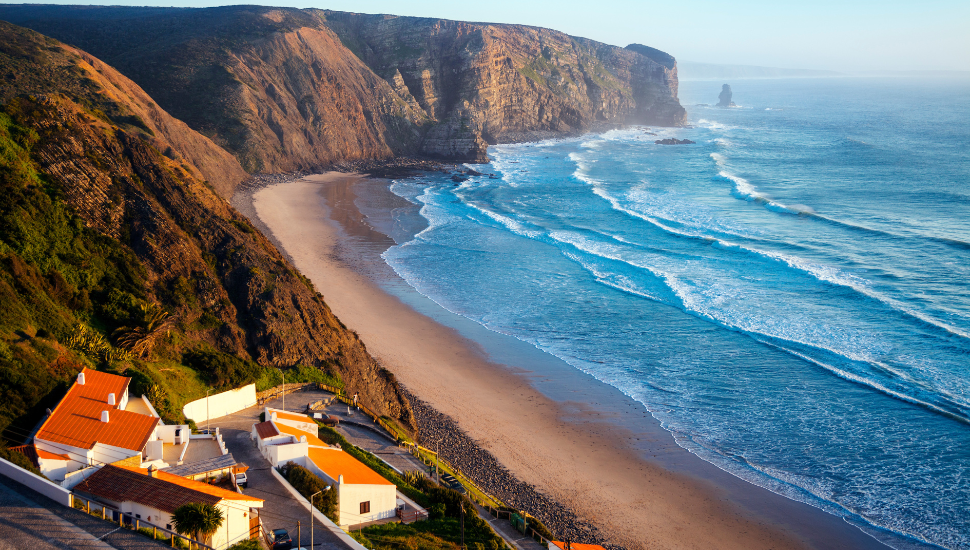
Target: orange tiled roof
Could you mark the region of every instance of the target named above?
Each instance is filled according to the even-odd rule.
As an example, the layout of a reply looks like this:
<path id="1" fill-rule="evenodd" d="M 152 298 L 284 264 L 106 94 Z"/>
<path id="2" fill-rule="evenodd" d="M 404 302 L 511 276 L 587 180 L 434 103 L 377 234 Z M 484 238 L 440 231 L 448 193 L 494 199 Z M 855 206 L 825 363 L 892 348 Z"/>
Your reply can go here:
<path id="1" fill-rule="evenodd" d="M 260 439 L 265 439 L 270 437 L 274 437 L 281 434 L 276 428 L 271 421 L 264 421 L 266 422 L 257 423 L 255 426 L 257 434 Z"/>
<path id="2" fill-rule="evenodd" d="M 605 550 L 603 546 L 592 544 L 586 544 L 571 542 L 570 545 L 571 550 Z M 553 541 L 554 545 L 563 550 L 566 548 L 566 543 L 562 541 Z"/>
<path id="3" fill-rule="evenodd" d="M 294 421 L 302 422 L 313 423 L 312 419 L 305 415 L 293 413 L 271 409 L 270 412 L 272 414 L 276 414 L 278 418 L 283 419 Z"/>
<path id="4" fill-rule="evenodd" d="M 97 443 L 138 451 L 142 450 L 159 422 L 157 418 L 127 411 L 116 408 L 128 386 L 129 378 L 84 368 L 85 384 L 80 386 L 76 381 L 36 434 L 34 438 L 58 444 L 90 450 Z M 101 422 L 101 412 L 109 410 L 109 423 Z M 115 393 L 116 405 L 107 405 L 109 393 Z"/>
<path id="5" fill-rule="evenodd" d="M 309 457 L 319 468 L 334 480 L 338 480 L 340 475 L 344 475 L 344 482 L 350 484 L 389 485 L 393 484 L 346 452 L 338 449 L 325 449 L 309 448 Z"/>
<path id="6" fill-rule="evenodd" d="M 226 490 L 199 482 L 195 482 L 158 471 L 155 477 L 148 475 L 147 470 L 109 465 L 101 468 L 75 487 L 74 491 L 117 502 L 135 502 L 153 508 L 170 513 L 183 504 L 194 503 L 216 504 L 223 500 L 241 500 L 262 502 L 262 500 Z"/>
<path id="7" fill-rule="evenodd" d="M 327 444 L 311 433 L 297 429 L 297 428 L 279 423 L 281 424 L 275 424 L 278 430 L 285 434 L 295 436 L 299 440 L 301 436 L 305 436 L 309 445 L 314 446 L 327 446 Z"/>
<path id="8" fill-rule="evenodd" d="M 34 466 L 35 467 L 39 468 L 37 449 L 32 445 L 20 445 L 22 446 L 10 447 L 9 449 L 10 451 L 19 453 L 27 457 Z"/>
<path id="9" fill-rule="evenodd" d="M 57 454 L 46 451 L 42 449 L 36 449 L 37 456 L 41 459 L 52 460 L 71 460 L 69 456 L 65 454 Z"/>

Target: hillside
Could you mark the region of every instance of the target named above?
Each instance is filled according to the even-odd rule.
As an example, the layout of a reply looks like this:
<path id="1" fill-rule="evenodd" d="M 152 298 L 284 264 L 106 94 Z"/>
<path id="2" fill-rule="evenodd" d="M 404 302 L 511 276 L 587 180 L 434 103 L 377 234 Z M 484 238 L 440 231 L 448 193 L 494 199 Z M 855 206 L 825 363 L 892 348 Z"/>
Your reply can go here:
<path id="1" fill-rule="evenodd" d="M 233 159 L 205 138 L 170 117 L 136 85 L 91 56 L 28 30 L 0 21 L 0 188 L 0 428 L 8 444 L 21 442 L 82 365 L 133 376 L 132 392 L 150 394 L 165 420 L 181 420 L 181 404 L 204 394 L 207 386 L 219 389 L 253 381 L 264 387 L 279 382 L 278 366 L 288 371 L 288 380 L 329 380 L 359 392 L 365 404 L 412 428 L 413 416 L 392 375 L 377 365 L 358 338 L 335 318 L 321 296 L 245 218 L 233 210 L 206 179 L 230 186 L 244 173 Z"/>
<path id="2" fill-rule="evenodd" d="M 676 63 L 657 62 L 653 56 L 535 27 L 470 23 L 444 20 L 249 6 L 201 9 L 50 6 L 0 6 L 0 18 L 23 25 L 93 53 L 139 84 L 165 109 L 236 156 L 248 172 L 272 172 L 317 168 L 336 161 L 416 153 L 456 160 L 484 161 L 487 144 L 575 134 L 610 124 L 644 123 L 662 125 L 682 125 L 685 113 L 677 100 Z"/>

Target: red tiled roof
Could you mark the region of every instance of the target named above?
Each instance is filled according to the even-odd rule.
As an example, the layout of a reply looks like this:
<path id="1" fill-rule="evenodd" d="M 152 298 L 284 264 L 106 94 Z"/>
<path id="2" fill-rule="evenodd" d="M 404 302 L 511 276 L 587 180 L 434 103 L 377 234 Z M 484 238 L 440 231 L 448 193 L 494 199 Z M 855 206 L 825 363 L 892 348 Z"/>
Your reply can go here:
<path id="1" fill-rule="evenodd" d="M 180 506 L 190 503 L 216 504 L 223 500 L 236 500 L 262 502 L 261 499 L 240 494 L 200 482 L 190 480 L 159 471 L 155 477 L 148 475 L 147 470 L 109 465 L 102 468 L 74 487 L 74 491 L 89 494 L 96 497 L 117 502 L 135 502 L 162 511 L 171 513 Z"/>
<path id="2" fill-rule="evenodd" d="M 270 437 L 274 437 L 280 435 L 280 433 L 276 428 L 271 421 L 266 421 L 256 424 L 255 426 L 257 434 L 260 439 L 265 439 Z"/>
<path id="3" fill-rule="evenodd" d="M 10 451 L 19 453 L 27 457 L 35 467 L 39 468 L 38 456 L 36 448 L 32 445 L 21 445 L 23 446 L 10 447 L 9 449 Z"/>
<path id="4" fill-rule="evenodd" d="M 85 368 L 83 372 L 86 384 L 80 386 L 76 381 L 37 433 L 34 438 L 58 444 L 85 449 L 90 449 L 97 443 L 138 451 L 142 450 L 159 422 L 157 418 L 119 409 L 107 404 L 108 395 L 114 392 L 117 404 L 121 401 L 130 379 Z M 101 413 L 109 410 L 109 423 L 101 422 Z"/>
<path id="5" fill-rule="evenodd" d="M 339 476 L 344 475 L 344 483 L 353 484 L 380 485 L 393 485 L 392 483 L 343 450 L 337 449 L 329 449 L 309 448 L 309 457 L 321 470 L 334 480 L 339 480 Z"/>

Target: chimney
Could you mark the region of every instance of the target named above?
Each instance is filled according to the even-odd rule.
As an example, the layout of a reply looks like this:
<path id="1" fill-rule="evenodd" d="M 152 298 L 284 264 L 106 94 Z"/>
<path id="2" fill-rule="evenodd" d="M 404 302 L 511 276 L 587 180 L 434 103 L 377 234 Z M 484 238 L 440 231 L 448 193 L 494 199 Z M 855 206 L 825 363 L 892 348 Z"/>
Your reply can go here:
<path id="1" fill-rule="evenodd" d="M 303 443 L 307 443 L 308 441 L 306 436 L 300 436 L 300 442 Z"/>
<path id="2" fill-rule="evenodd" d="M 80 385 L 84 385 L 85 383 L 85 376 L 83 371 L 78 374 L 77 380 L 77 384 Z"/>
<path id="3" fill-rule="evenodd" d="M 344 484 L 344 477 L 342 474 L 338 476 L 338 485 L 340 485 Z"/>
<path id="4" fill-rule="evenodd" d="M 154 464 L 148 466 L 148 473 L 151 477 L 156 478 L 157 478 L 157 470 Z"/>
<path id="5" fill-rule="evenodd" d="M 109 393 L 108 395 L 107 404 L 111 406 L 117 405 L 116 404 L 115 393 Z"/>
<path id="6" fill-rule="evenodd" d="M 277 414 L 276 412 L 272 412 L 271 415 L 270 420 L 275 421 L 277 420 Z"/>
<path id="7" fill-rule="evenodd" d="M 108 423 L 109 421 L 109 413 L 107 410 L 103 410 L 101 414 L 101 422 Z"/>

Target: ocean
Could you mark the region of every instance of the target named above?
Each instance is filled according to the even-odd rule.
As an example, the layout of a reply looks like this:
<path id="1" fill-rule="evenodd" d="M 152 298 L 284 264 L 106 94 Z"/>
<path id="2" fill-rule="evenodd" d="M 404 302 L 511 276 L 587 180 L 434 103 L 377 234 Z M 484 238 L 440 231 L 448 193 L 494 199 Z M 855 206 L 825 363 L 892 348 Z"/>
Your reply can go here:
<path id="1" fill-rule="evenodd" d="M 407 284 L 445 309 L 553 355 L 642 403 L 683 448 L 740 478 L 840 516 L 894 547 L 970 547 L 970 80 L 833 78 L 732 81 L 736 109 L 714 107 L 722 82 L 683 82 L 679 92 L 693 128 L 635 127 L 577 138 L 490 147 L 491 164 L 472 167 L 484 174 L 459 183 L 438 174 L 394 181 L 391 191 L 416 206 L 396 212 L 388 232 L 396 242 L 382 258 Z M 655 140 L 670 137 L 694 140 L 694 145 L 656 145 Z"/>

